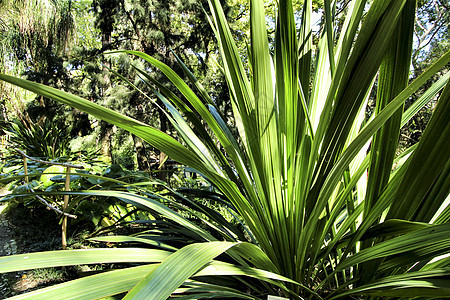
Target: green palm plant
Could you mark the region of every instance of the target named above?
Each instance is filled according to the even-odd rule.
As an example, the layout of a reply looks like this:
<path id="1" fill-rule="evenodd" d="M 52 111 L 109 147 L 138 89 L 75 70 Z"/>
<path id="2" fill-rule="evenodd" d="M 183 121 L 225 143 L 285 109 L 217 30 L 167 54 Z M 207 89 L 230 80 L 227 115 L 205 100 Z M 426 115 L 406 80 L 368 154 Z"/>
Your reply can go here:
<path id="1" fill-rule="evenodd" d="M 172 296 L 187 299 L 210 297 L 259 298 L 263 293 L 280 294 L 297 300 L 303 297 L 332 299 L 360 295 L 403 297 L 449 297 L 450 206 L 449 201 L 450 96 L 449 73 L 444 76 L 407 110 L 403 112 L 403 103 L 431 77 L 450 62 L 450 51 L 408 85 L 415 0 L 352 0 L 339 36 L 335 36 L 333 25 L 336 2 L 324 1 L 325 25 L 314 56 L 311 29 L 312 0 L 305 0 L 301 24 L 297 31 L 291 1 L 279 0 L 273 54 L 269 46 L 262 0 L 251 0 L 249 72 L 245 69 L 218 0 L 210 0 L 211 25 L 216 34 L 239 136 L 234 136 L 203 87 L 182 63 L 186 75 L 196 88 L 196 93 L 167 66 L 144 53 L 123 51 L 143 59 L 166 75 L 183 95 L 181 99 L 140 70 L 141 76 L 167 108 L 168 115 L 181 140 L 177 140 L 154 128 L 83 99 L 48 87 L 0 74 L 1 79 L 74 107 L 132 132 L 177 161 L 194 169 L 207 178 L 236 211 L 248 230 L 248 239 L 228 232 L 211 223 L 211 227 L 223 233 L 220 241 L 203 228 L 189 221 L 176 212 L 152 198 L 122 192 L 88 191 L 94 195 L 115 196 L 130 203 L 146 207 L 185 228 L 194 238 L 194 242 L 176 251 L 135 248 L 40 253 L 1 258 L 0 270 L 4 272 L 22 269 L 88 263 L 117 262 L 142 262 L 141 266 L 99 274 L 34 292 L 30 296 L 80 295 L 89 299 L 129 291 L 125 299 L 165 299 Z M 419 144 L 395 157 L 400 128 L 432 97 L 442 90 L 436 109 Z M 365 106 L 378 73 L 378 83 L 375 114 L 368 123 L 364 121 Z M 235 278 L 240 275 L 260 279 L 264 284 L 255 285 L 254 280 Z M 223 276 L 231 277 L 238 285 L 224 280 Z M 217 280 L 204 278 L 212 275 L 219 276 Z"/>

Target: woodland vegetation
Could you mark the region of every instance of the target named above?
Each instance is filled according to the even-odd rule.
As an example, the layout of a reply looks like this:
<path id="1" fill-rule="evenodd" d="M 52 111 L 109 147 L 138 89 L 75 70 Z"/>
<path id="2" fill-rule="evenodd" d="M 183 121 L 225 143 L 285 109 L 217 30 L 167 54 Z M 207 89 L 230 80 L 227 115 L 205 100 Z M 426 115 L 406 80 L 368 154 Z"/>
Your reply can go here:
<path id="1" fill-rule="evenodd" d="M 49 242 L 42 248 L 25 248 L 28 253 L 0 256 L 0 274 L 42 269 L 51 278 L 53 272 L 65 273 L 63 281 L 16 295 L 7 291 L 4 299 L 165 299 L 169 298 L 192 299 L 269 299 L 276 296 L 288 299 L 338 299 L 435 298 L 450 297 L 450 98 L 449 3 L 444 0 L 281 0 L 275 1 L 247 0 L 90 0 L 0 1 L 0 85 L 2 153 L 0 185 L 9 191 L 1 199 L 11 220 L 32 219 L 22 234 L 24 242 L 38 236 Z M 46 227 L 53 228 L 51 239 Z"/>

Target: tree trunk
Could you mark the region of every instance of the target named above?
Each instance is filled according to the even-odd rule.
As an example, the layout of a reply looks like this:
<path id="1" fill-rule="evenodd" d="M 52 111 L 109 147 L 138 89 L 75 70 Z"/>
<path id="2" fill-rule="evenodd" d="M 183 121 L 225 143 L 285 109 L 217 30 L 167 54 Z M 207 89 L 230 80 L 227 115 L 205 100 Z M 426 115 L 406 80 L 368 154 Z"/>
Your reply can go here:
<path id="1" fill-rule="evenodd" d="M 150 171 L 151 164 L 154 163 L 148 155 L 147 149 L 142 139 L 133 135 L 133 139 L 136 151 L 136 153 L 138 168 L 141 171 Z"/>
<path id="2" fill-rule="evenodd" d="M 101 154 L 106 156 L 110 158 L 112 158 L 112 150 L 111 143 L 113 131 L 113 125 L 110 124 L 105 122 L 101 121 L 101 133 L 99 139 L 101 143 Z"/>

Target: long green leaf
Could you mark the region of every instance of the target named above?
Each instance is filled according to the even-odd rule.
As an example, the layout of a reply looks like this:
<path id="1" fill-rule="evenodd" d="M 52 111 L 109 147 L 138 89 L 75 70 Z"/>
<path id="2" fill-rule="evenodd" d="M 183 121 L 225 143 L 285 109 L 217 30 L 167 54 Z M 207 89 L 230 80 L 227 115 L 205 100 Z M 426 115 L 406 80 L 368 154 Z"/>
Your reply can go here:
<path id="1" fill-rule="evenodd" d="M 345 269 L 357 264 L 372 260 L 379 258 L 383 258 L 410 251 L 423 249 L 429 246 L 435 247 L 427 251 L 441 251 L 445 253 L 450 250 L 450 237 L 448 233 L 450 229 L 450 224 L 442 224 L 440 225 L 436 225 L 423 229 L 411 232 L 403 235 L 380 243 L 365 249 L 342 261 L 337 267 L 337 271 Z M 413 260 L 421 260 L 421 255 L 416 257 L 412 257 Z M 401 265 L 396 266 L 400 267 Z"/>
<path id="2" fill-rule="evenodd" d="M 402 298 L 429 297 L 437 298 L 446 297 L 444 298 L 450 297 L 450 282 L 448 278 L 450 274 L 450 268 L 444 268 L 423 272 L 414 272 L 401 275 L 391 276 L 354 289 L 331 298 L 329 299 L 335 299 L 344 297 L 348 297 L 351 295 L 367 295 L 381 297 L 398 297 L 400 294 Z"/>
<path id="3" fill-rule="evenodd" d="M 440 97 L 439 101 L 431 119 L 417 148 L 414 152 L 407 173 L 398 189 L 392 206 L 386 218 L 403 218 L 409 220 L 415 220 L 414 216 L 427 204 L 435 201 L 437 197 L 429 198 L 427 194 L 450 160 L 450 154 L 448 150 L 450 147 L 450 125 L 448 121 L 448 117 L 450 113 L 450 83 L 447 84 Z M 443 195 L 439 197 L 443 202 L 449 191 L 442 191 Z M 401 199 L 409 199 L 410 201 L 401 201 Z"/>
<path id="4" fill-rule="evenodd" d="M 211 242 L 207 243 L 202 243 L 192 244 L 184 247 L 170 256 L 165 260 L 152 272 L 137 284 L 127 295 L 124 299 L 150 299 L 161 300 L 166 299 L 182 284 L 191 276 L 206 264 L 219 255 L 235 245 L 237 243 L 221 242 Z"/>
<path id="5" fill-rule="evenodd" d="M 376 105 L 376 114 L 382 110 L 394 97 L 406 87 L 408 81 L 412 47 L 413 30 L 415 19 L 415 1 L 407 1 L 396 31 L 392 37 L 391 44 L 387 50 L 380 69 Z M 395 153 L 397 147 L 403 108 L 403 105 L 380 129 L 373 137 L 371 153 L 371 165 L 369 169 L 369 174 L 367 190 L 364 209 L 366 214 L 372 209 L 373 205 L 382 192 L 389 179 L 390 174 Z"/>
<path id="6" fill-rule="evenodd" d="M 143 278 L 150 272 L 154 270 L 159 264 L 154 264 L 148 265 L 110 271 L 90 276 L 59 284 L 44 288 L 38 290 L 8 298 L 12 300 L 19 299 L 61 299 L 62 296 L 65 299 L 91 300 L 114 295 L 125 292 L 131 289 Z"/>
<path id="7" fill-rule="evenodd" d="M 160 241 L 151 240 L 151 239 L 137 237 L 123 236 L 100 236 L 102 237 L 98 237 L 90 238 L 89 240 L 101 242 L 125 243 L 141 243 L 150 245 L 155 246 L 159 248 L 165 249 L 173 251 L 177 251 L 179 249 L 172 246 L 166 244 Z"/>
<path id="8" fill-rule="evenodd" d="M 115 263 L 138 262 L 160 262 L 167 258 L 173 252 L 152 249 L 134 248 L 116 248 L 112 249 L 92 249 L 74 250 L 52 251 L 6 256 L 0 257 L 0 271 L 1 273 L 40 268 L 86 264 Z"/>
<path id="9" fill-rule="evenodd" d="M 18 86 L 43 96 L 71 106 L 124 129 L 143 139 L 155 147 L 166 153 L 174 159 L 180 162 L 191 166 L 204 173 L 210 173 L 200 159 L 174 139 L 166 134 L 152 127 L 107 108 L 103 107 L 92 102 L 71 94 L 49 87 L 36 83 L 6 75 L 0 73 L 0 79 Z"/>
<path id="10" fill-rule="evenodd" d="M 319 217 L 339 180 L 351 161 L 372 135 L 383 125 L 385 121 L 389 119 L 412 93 L 418 89 L 431 76 L 450 61 L 450 51 L 449 51 L 426 71 L 414 81 L 406 88 L 380 112 L 380 114 L 367 124 L 355 139 L 347 148 L 338 161 L 334 165 L 322 187 L 318 200 L 312 212 L 310 220 L 310 230 L 304 233 L 307 234 L 312 234 L 311 230 L 319 219 Z"/>
<path id="11" fill-rule="evenodd" d="M 116 191 L 88 190 L 90 191 L 69 192 L 73 195 L 89 195 L 94 196 L 115 197 L 124 201 L 131 204 L 142 207 L 145 207 L 155 211 L 163 215 L 173 221 L 179 224 L 195 233 L 206 240 L 213 241 L 216 239 L 210 235 L 210 234 L 193 223 L 189 221 L 176 212 L 166 206 L 155 200 L 150 198 L 124 192 Z"/>

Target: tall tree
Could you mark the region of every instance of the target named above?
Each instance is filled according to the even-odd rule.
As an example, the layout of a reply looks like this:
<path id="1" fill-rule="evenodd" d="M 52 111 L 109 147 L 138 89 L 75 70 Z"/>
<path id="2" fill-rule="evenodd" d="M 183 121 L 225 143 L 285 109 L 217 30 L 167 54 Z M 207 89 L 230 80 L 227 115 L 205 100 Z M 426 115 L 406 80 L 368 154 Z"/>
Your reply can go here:
<path id="1" fill-rule="evenodd" d="M 214 37 L 212 31 L 204 24 L 208 22 L 201 5 L 207 6 L 207 1 L 172 0 L 164 1 L 151 0 L 143 1 L 136 1 L 116 0 L 112 1 L 100 0 L 93 0 L 93 6 L 96 18 L 96 26 L 102 31 L 102 49 L 106 50 L 115 49 L 138 50 L 155 57 L 169 66 L 181 75 L 183 73 L 172 52 L 179 56 L 193 71 L 198 77 L 203 78 L 208 69 L 207 64 L 212 65 L 212 58 L 217 56 L 214 44 Z M 133 92 L 125 93 L 117 93 L 118 88 L 123 91 L 123 87 L 114 86 L 104 96 L 104 101 L 113 102 L 117 109 L 142 121 L 149 122 L 156 125 L 164 132 L 170 130 L 165 113 L 140 95 Z M 128 56 L 119 57 L 115 66 L 111 66 L 109 60 L 104 60 L 104 65 L 119 70 L 121 74 L 133 80 L 137 75 L 133 66 L 141 63 L 137 61 L 132 61 Z M 140 139 L 134 138 L 135 145 L 138 157 L 138 165 L 140 169 L 150 169 L 149 153 L 153 150 L 148 148 Z M 225 99 L 224 95 L 225 89 L 221 76 L 216 73 L 209 76 L 210 80 L 204 82 L 208 87 L 215 86 L 216 100 Z M 158 72 L 152 74 L 155 79 L 166 87 L 170 87 L 167 79 Z M 108 138 L 108 131 L 113 129 L 104 127 L 104 137 Z M 163 107 L 162 102 L 157 102 L 159 107 Z M 163 161 L 163 154 L 158 160 Z M 105 80 L 105 87 L 109 81 Z M 228 8 L 228 13 L 232 11 Z M 134 82 L 139 85 L 139 81 Z"/>
<path id="2" fill-rule="evenodd" d="M 5 0 L 0 2 L 0 13 L 1 17 L 0 30 L 0 38 L 2 46 L 0 48 L 0 70 L 17 75 L 25 75 L 29 80 L 64 89 L 70 84 L 70 78 L 63 62 L 76 38 L 75 31 L 75 22 L 72 13 L 72 1 L 68 0 L 16 1 Z M 28 121 L 39 122 L 46 117 L 53 118 L 61 107 L 43 97 L 38 97 L 35 102 L 30 103 L 27 110 L 31 117 Z M 14 108 L 18 111 L 19 117 L 26 118 L 28 114 L 22 115 L 24 107 L 21 103 Z M 10 97 L 9 102 L 13 99 L 18 97 Z"/>

